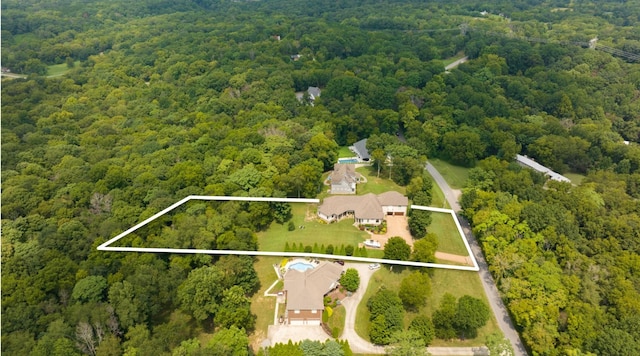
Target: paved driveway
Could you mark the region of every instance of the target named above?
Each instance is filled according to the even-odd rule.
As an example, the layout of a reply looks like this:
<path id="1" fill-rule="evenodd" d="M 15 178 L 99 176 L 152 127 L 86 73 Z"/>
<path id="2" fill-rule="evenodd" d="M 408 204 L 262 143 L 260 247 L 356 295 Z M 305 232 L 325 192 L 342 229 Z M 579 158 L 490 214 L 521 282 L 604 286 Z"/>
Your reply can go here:
<path id="1" fill-rule="evenodd" d="M 286 343 L 290 340 L 295 343 L 308 339 L 314 341 L 319 341 L 323 342 L 330 338 L 321 326 L 299 325 L 269 325 L 268 332 L 268 338 L 270 341 L 272 346 L 278 343 Z"/>
<path id="2" fill-rule="evenodd" d="M 410 233 L 408 225 L 408 216 L 398 216 L 386 215 L 385 219 L 387 223 L 387 232 L 384 234 L 371 234 L 370 232 L 371 239 L 379 242 L 383 248 L 389 238 L 396 236 L 402 237 L 410 246 L 413 246 L 413 239 Z"/>

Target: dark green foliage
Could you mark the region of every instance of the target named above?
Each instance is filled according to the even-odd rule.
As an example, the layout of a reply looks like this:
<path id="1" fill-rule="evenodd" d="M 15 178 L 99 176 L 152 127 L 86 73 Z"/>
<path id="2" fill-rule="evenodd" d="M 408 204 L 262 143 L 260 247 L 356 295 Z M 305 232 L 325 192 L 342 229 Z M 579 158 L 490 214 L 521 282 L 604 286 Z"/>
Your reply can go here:
<path id="1" fill-rule="evenodd" d="M 411 322 L 409 326 L 409 330 L 413 330 L 419 334 L 423 340 L 426 346 L 430 345 L 432 341 L 435 337 L 435 331 L 433 323 L 430 318 L 425 315 L 421 314 L 414 318 Z"/>
<path id="2" fill-rule="evenodd" d="M 472 338 L 476 337 L 478 329 L 486 324 L 490 317 L 490 309 L 482 300 L 466 295 L 458 300 L 454 321 L 454 325 L 457 330 L 462 333 L 463 337 L 468 338 Z"/>
<path id="3" fill-rule="evenodd" d="M 441 301 L 438 309 L 434 311 L 432 318 L 435 330 L 435 334 L 437 338 L 447 340 L 455 338 L 457 335 L 454 325 L 456 312 L 456 298 L 447 292 L 443 297 Z"/>
<path id="4" fill-rule="evenodd" d="M 245 356 L 249 355 L 249 341 L 244 329 L 233 326 L 229 328 L 224 328 L 216 332 L 206 346 L 207 351 L 211 352 L 212 355 L 220 355 Z"/>
<path id="5" fill-rule="evenodd" d="M 331 244 L 329 244 L 325 250 L 325 253 L 328 254 L 333 254 L 334 252 L 334 246 Z"/>
<path id="6" fill-rule="evenodd" d="M 354 292 L 358 289 L 360 282 L 360 278 L 357 270 L 353 268 L 348 268 L 345 272 L 340 278 L 340 284 L 346 288 L 349 292 Z"/>
<path id="7" fill-rule="evenodd" d="M 395 236 L 390 238 L 387 242 L 384 247 L 384 259 L 401 260 L 408 260 L 411 253 L 411 248 L 402 237 Z"/>
<path id="8" fill-rule="evenodd" d="M 408 219 L 409 229 L 412 236 L 416 239 L 420 239 L 427 235 L 427 228 L 431 223 L 432 220 L 430 211 L 421 210 L 415 209 L 411 209 L 408 214 L 409 220 Z"/>
<path id="9" fill-rule="evenodd" d="M 435 255 L 437 248 L 438 244 L 437 237 L 435 234 L 430 233 L 420 240 L 414 241 L 413 250 L 411 256 L 411 261 L 426 262 L 436 262 Z"/>
<path id="10" fill-rule="evenodd" d="M 104 277 L 98 276 L 88 276 L 77 282 L 74 288 L 73 287 L 72 297 L 78 301 L 83 302 L 98 302 L 105 298 L 105 291 L 107 287 L 107 281 Z"/>
<path id="11" fill-rule="evenodd" d="M 369 310 L 371 323 L 369 334 L 372 342 L 376 344 L 385 345 L 391 343 L 391 337 L 395 331 L 402 330 L 404 313 L 401 300 L 395 292 L 385 289 L 381 289 L 367 301 L 367 306 Z"/>
<path id="12" fill-rule="evenodd" d="M 293 221 L 289 221 L 287 227 L 288 231 L 295 231 L 296 228 L 294 223 Z"/>
<path id="13" fill-rule="evenodd" d="M 422 306 L 426 305 L 426 299 L 431 293 L 431 280 L 427 274 L 420 271 L 415 271 L 402 279 L 398 293 L 398 294 L 406 310 L 415 310 Z"/>
<path id="14" fill-rule="evenodd" d="M 583 41 L 596 27 L 608 29 L 603 44 L 637 54 L 639 46 L 629 30 L 638 26 L 639 7 L 632 2 L 576 1 L 569 11 L 554 11 L 565 4 L 497 1 L 486 9 L 491 15 L 478 22 L 478 6 L 463 2 L 342 2 L 328 6 L 323 2 L 277 1 L 242 3 L 203 0 L 163 2 L 79 1 L 4 1 L 2 10 L 2 66 L 29 77 L 2 81 L 2 344 L 6 354 L 92 354 L 76 345 L 75 331 L 81 321 L 90 322 L 97 345 L 96 329 L 106 331 L 96 354 L 171 354 L 200 327 L 211 327 L 210 311 L 201 326 L 175 311 L 198 289 L 183 292 L 190 272 L 215 265 L 221 270 L 219 299 L 223 291 L 237 284 L 250 295 L 258 289 L 252 258 L 230 259 L 202 255 L 140 254 L 97 251 L 96 246 L 188 195 L 214 195 L 314 197 L 323 190 L 322 175 L 335 163 L 337 147 L 369 136 L 375 173 L 404 185 L 413 203 L 427 205 L 431 197 L 423 169 L 425 155 L 470 165 L 479 162 L 461 201 L 527 348 L 534 354 L 577 353 L 617 354 L 634 349 L 640 327 L 627 316 L 640 314 L 637 271 L 640 181 L 638 65 L 624 58 L 555 41 Z M 119 241 L 121 246 L 214 249 L 258 249 L 256 232 L 291 218 L 287 203 L 191 202 Z M 526 154 L 555 170 L 586 174 L 583 186 L 554 183 L 511 162 L 516 153 Z M 463 51 L 473 59 L 444 75 L 443 60 Z M 313 86 L 323 90 L 312 106 L 299 103 L 293 94 Z M 197 354 L 227 353 L 232 351 L 191 342 L 183 346 Z M 528 43 L 521 39 L 488 34 L 506 33 L 549 39 L 551 43 Z M 412 259 L 430 261 L 433 243 L 419 250 L 417 240 Z M 44 78 L 51 64 L 62 64 L 69 72 L 54 78 Z M 348 246 L 335 249 L 341 254 L 366 256 L 366 250 Z M 412 230 L 419 237 L 427 224 L 414 224 Z M 464 36 L 458 26 L 464 21 L 470 25 Z M 510 29 L 497 13 L 510 17 Z M 304 244 L 295 244 L 291 251 L 304 251 Z"/>
<path id="15" fill-rule="evenodd" d="M 341 245 L 341 250 L 344 249 L 344 254 L 347 256 L 352 256 L 354 252 L 354 246 L 352 245 L 347 245 L 345 248 L 344 245 Z"/>

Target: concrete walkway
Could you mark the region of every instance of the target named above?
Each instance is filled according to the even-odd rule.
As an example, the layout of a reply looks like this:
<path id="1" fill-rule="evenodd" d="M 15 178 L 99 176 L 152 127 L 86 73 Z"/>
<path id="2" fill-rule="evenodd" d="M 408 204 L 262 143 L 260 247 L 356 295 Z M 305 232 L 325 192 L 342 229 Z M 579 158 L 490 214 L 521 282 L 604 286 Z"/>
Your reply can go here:
<path id="1" fill-rule="evenodd" d="M 457 214 L 459 220 L 472 251 L 480 268 L 479 272 L 481 281 L 491 308 L 500 328 L 505 336 L 510 342 L 514 350 L 516 355 L 527 355 L 526 350 L 516 330 L 504 304 L 500 296 L 499 292 L 491 275 L 488 270 L 488 266 L 481 249 L 476 239 L 471 230 L 469 223 L 459 214 Z M 460 195 L 460 191 L 455 191 L 449 187 L 447 183 L 433 165 L 428 162 L 426 168 L 445 195 L 445 197 L 452 208 L 457 213 L 461 210 L 458 200 Z"/>

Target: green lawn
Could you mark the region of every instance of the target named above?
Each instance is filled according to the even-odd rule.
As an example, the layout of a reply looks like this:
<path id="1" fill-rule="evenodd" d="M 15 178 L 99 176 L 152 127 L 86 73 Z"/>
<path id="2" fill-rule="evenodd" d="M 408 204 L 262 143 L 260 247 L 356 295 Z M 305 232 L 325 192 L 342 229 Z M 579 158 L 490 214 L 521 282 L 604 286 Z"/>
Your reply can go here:
<path id="1" fill-rule="evenodd" d="M 337 328 L 338 330 L 338 337 L 341 335 L 344 329 L 346 317 L 346 309 L 342 306 L 336 306 L 333 310 L 332 316 L 328 319 L 327 324 L 330 330 Z"/>
<path id="2" fill-rule="evenodd" d="M 432 191 L 432 199 L 431 206 L 441 208 L 451 208 L 446 200 L 442 191 L 432 178 L 431 179 L 433 184 L 431 185 L 433 186 Z"/>
<path id="3" fill-rule="evenodd" d="M 405 195 L 405 187 L 400 186 L 391 180 L 385 178 L 382 174 L 378 179 L 377 174 L 376 166 L 367 166 L 365 167 L 361 167 L 356 169 L 357 172 L 361 174 L 367 178 L 367 183 L 362 183 L 357 185 L 357 195 L 363 195 L 369 193 L 380 194 L 384 192 L 391 191 L 397 191 Z"/>
<path id="4" fill-rule="evenodd" d="M 332 244 L 336 247 L 351 244 L 356 246 L 368 238 L 368 234 L 359 230 L 353 226 L 353 219 L 346 219 L 336 223 L 327 224 L 315 218 L 316 214 L 316 206 L 312 204 L 293 203 L 292 206 L 292 220 L 296 228 L 294 231 L 288 231 L 287 227 L 287 223 L 283 224 L 272 223 L 269 229 L 263 232 L 258 233 L 259 250 L 264 251 L 284 251 L 285 243 L 307 244 L 312 246 L 317 243 L 319 246 Z M 305 216 L 313 216 L 313 221 L 305 221 Z M 299 226 L 305 226 L 301 230 Z"/>
<path id="5" fill-rule="evenodd" d="M 47 76 L 52 77 L 60 76 L 65 74 L 70 70 L 67 66 L 66 63 L 64 63 L 60 64 L 52 65 L 48 66 Z M 76 67 L 80 64 L 80 61 L 74 61 Z"/>
<path id="6" fill-rule="evenodd" d="M 276 257 L 269 257 L 261 256 L 256 258 L 254 266 L 260 281 L 260 290 L 254 294 L 251 299 L 251 312 L 257 316 L 255 330 L 250 336 L 250 343 L 253 349 L 257 351 L 262 341 L 267 338 L 268 326 L 272 324 L 274 316 L 276 298 L 272 297 L 265 297 L 264 293 L 277 278 L 273 265 L 280 262 L 282 258 Z"/>
<path id="7" fill-rule="evenodd" d="M 349 158 L 357 156 L 350 150 L 349 150 L 348 146 L 342 146 L 340 148 L 339 147 L 338 158 Z"/>
<path id="8" fill-rule="evenodd" d="M 443 160 L 437 159 L 429 159 L 429 161 L 439 172 L 444 178 L 451 188 L 456 189 L 460 189 L 464 187 L 468 178 L 468 174 L 469 168 L 453 165 Z"/>
<path id="9" fill-rule="evenodd" d="M 565 173 L 567 174 L 562 174 L 566 177 L 571 180 L 572 184 L 578 185 L 579 186 L 585 178 L 585 176 L 581 174 L 577 173 Z"/>
<path id="10" fill-rule="evenodd" d="M 469 295 L 481 299 L 488 305 L 478 274 L 474 272 L 434 269 L 432 279 L 432 295 L 427 299 L 427 304 L 415 313 L 405 313 L 404 323 L 406 328 L 414 317 L 421 313 L 431 316 L 433 312 L 437 308 L 442 297 L 446 293 L 450 293 L 458 298 L 464 295 Z M 363 299 L 357 309 L 355 328 L 357 333 L 365 339 L 369 340 L 368 332 L 369 326 L 369 312 L 366 306 L 367 300 L 383 286 L 391 290 L 398 291 L 401 280 L 412 271 L 408 268 L 399 273 L 391 272 L 386 268 L 382 268 L 373 275 Z M 492 314 L 491 318 L 487 324 L 478 331 L 478 337 L 474 339 L 446 341 L 435 339 L 431 346 L 467 347 L 483 345 L 486 336 L 494 332 L 501 333 Z"/>
<path id="11" fill-rule="evenodd" d="M 438 237 L 438 251 L 448 253 L 465 256 L 468 256 L 468 252 L 453 220 L 450 214 L 433 212 L 431 215 L 432 217 L 432 224 L 426 229 L 431 233 L 435 233 Z"/>

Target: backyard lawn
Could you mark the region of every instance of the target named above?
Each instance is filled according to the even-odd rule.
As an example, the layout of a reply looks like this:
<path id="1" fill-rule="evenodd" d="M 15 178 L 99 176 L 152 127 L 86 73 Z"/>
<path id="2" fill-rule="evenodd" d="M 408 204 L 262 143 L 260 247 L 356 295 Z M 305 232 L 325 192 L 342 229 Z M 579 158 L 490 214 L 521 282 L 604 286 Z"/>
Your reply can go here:
<path id="1" fill-rule="evenodd" d="M 348 146 L 342 146 L 340 148 L 339 147 L 338 158 L 350 158 L 356 156 L 349 148 Z"/>
<path id="2" fill-rule="evenodd" d="M 396 191 L 405 194 L 405 187 L 400 186 L 394 182 L 386 178 L 382 174 L 378 179 L 377 174 L 377 169 L 373 166 L 366 166 L 355 169 L 356 171 L 366 177 L 368 183 L 362 183 L 357 185 L 357 195 L 363 195 L 369 193 L 380 194 L 389 191 Z"/>
<path id="3" fill-rule="evenodd" d="M 406 328 L 414 317 L 421 313 L 431 316 L 433 312 L 438 306 L 443 295 L 448 292 L 458 298 L 466 294 L 482 300 L 488 305 L 478 274 L 474 272 L 434 269 L 431 279 L 432 283 L 432 294 L 427 300 L 427 304 L 416 313 L 405 312 L 404 324 Z M 368 330 L 370 325 L 369 312 L 366 306 L 367 300 L 383 286 L 390 290 L 397 291 L 403 278 L 411 272 L 410 268 L 405 268 L 399 273 L 389 271 L 388 268 L 382 268 L 373 275 L 363 299 L 357 308 L 355 328 L 357 333 L 366 340 L 369 340 Z M 475 339 L 446 341 L 437 339 L 432 342 L 431 346 L 466 347 L 483 345 L 486 336 L 492 333 L 501 333 L 493 314 L 488 323 L 478 331 L 478 335 Z"/>
<path id="4" fill-rule="evenodd" d="M 434 207 L 451 209 L 450 208 L 450 207 L 444 196 L 443 192 L 442 191 L 435 181 L 431 178 L 433 184 L 431 185 L 433 186 L 432 191 L 432 201 L 430 205 L 430 206 Z"/>
<path id="5" fill-rule="evenodd" d="M 426 229 L 430 233 L 435 233 L 438 237 L 438 251 L 457 255 L 468 256 L 468 252 L 454 222 L 453 218 L 450 214 L 433 212 L 431 215 L 432 219 L 432 224 Z"/>
<path id="6" fill-rule="evenodd" d="M 265 297 L 264 293 L 277 278 L 273 265 L 280 262 L 283 259 L 279 257 L 271 257 L 261 256 L 256 258 L 254 266 L 260 281 L 260 289 L 251 297 L 251 312 L 257 316 L 255 330 L 250 336 L 250 344 L 254 350 L 258 350 L 261 342 L 267 337 L 268 325 L 273 324 L 276 298 L 272 297 Z"/>
<path id="7" fill-rule="evenodd" d="M 353 226 L 353 219 L 345 219 L 337 223 L 327 224 L 316 218 L 316 206 L 313 204 L 291 203 L 295 231 L 288 231 L 287 227 L 288 223 L 282 224 L 273 223 L 266 231 L 258 233 L 259 250 L 264 251 L 284 251 L 285 243 L 289 243 L 290 247 L 293 243 L 313 246 L 314 244 L 327 246 L 330 244 L 337 248 L 342 244 L 347 245 L 351 244 L 355 247 L 369 237 L 369 235 Z M 313 217 L 312 221 L 305 221 L 305 216 Z M 304 226 L 301 230 L 300 226 Z"/>
<path id="8" fill-rule="evenodd" d="M 439 172 L 444 178 L 451 188 L 456 189 L 460 189 L 464 187 L 468 178 L 468 174 L 469 168 L 453 165 L 443 160 L 437 159 L 429 159 L 429 161 Z"/>
<path id="9" fill-rule="evenodd" d="M 577 173 L 565 173 L 564 176 L 571 180 L 571 183 L 576 185 L 579 186 L 585 178 L 585 176 L 581 174 Z"/>

